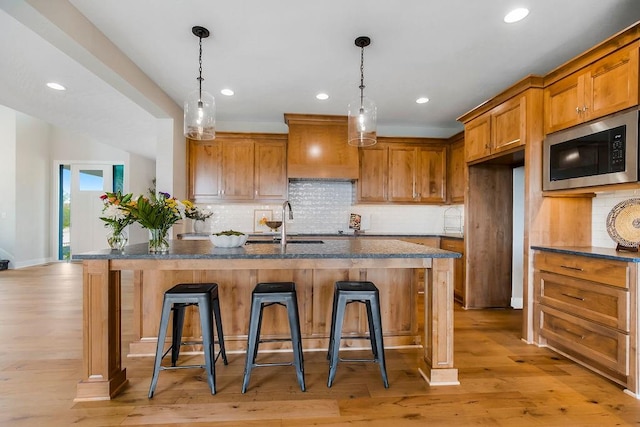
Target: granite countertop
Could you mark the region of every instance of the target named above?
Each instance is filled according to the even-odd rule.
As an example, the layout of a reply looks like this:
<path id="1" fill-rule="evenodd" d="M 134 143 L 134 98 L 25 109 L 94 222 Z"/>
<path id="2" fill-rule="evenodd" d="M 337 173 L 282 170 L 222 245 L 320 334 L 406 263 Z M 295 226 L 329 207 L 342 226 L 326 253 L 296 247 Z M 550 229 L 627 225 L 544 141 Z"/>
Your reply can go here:
<path id="1" fill-rule="evenodd" d="M 171 240 L 169 252 L 162 254 L 150 254 L 146 243 L 127 246 L 123 251 L 112 251 L 108 249 L 86 253 L 73 255 L 71 259 L 78 260 L 103 259 L 275 259 L 368 258 L 460 258 L 461 254 L 436 248 L 395 240 L 367 239 L 336 239 L 323 241 L 325 243 L 289 243 L 283 247 L 280 243 L 267 244 L 263 243 L 255 244 L 249 244 L 236 248 L 224 248 L 216 247 L 208 240 Z"/>
<path id="2" fill-rule="evenodd" d="M 564 254 L 575 255 L 579 255 L 594 258 L 608 259 L 626 262 L 640 263 L 640 253 L 634 252 L 617 251 L 611 248 L 593 247 L 567 247 L 545 246 L 532 246 L 531 249 L 536 250 Z"/>
<path id="3" fill-rule="evenodd" d="M 335 237 L 354 238 L 363 237 L 368 238 L 383 237 L 387 238 L 391 237 L 404 238 L 425 238 L 429 237 L 458 239 L 463 240 L 464 238 L 463 234 L 459 233 L 442 233 L 426 234 L 404 233 L 397 233 L 363 232 L 359 234 L 347 233 L 287 233 L 287 237 Z M 177 235 L 179 239 L 188 240 L 207 239 L 210 233 L 181 233 Z M 268 238 L 279 237 L 281 233 L 274 233 L 268 232 L 266 233 L 248 233 L 251 238 Z"/>

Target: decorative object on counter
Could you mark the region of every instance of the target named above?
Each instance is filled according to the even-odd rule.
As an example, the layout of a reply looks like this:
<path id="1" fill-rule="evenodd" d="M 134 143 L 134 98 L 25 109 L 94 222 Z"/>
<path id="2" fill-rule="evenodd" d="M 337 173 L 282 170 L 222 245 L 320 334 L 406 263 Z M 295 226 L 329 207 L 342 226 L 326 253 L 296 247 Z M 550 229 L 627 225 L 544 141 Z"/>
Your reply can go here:
<path id="1" fill-rule="evenodd" d="M 254 232 L 264 232 L 269 231 L 269 227 L 267 226 L 267 222 L 272 220 L 273 214 L 273 210 L 259 210 L 255 209 L 254 212 Z"/>
<path id="2" fill-rule="evenodd" d="M 168 235 L 169 229 L 178 221 L 185 218 L 186 204 L 191 203 L 187 201 L 181 201 L 164 192 L 158 192 L 158 195 L 152 194 L 148 197 L 140 196 L 128 206 L 128 210 L 138 223 L 144 228 L 148 229 L 150 234 L 149 239 L 149 252 L 156 253 L 160 253 L 167 252 L 169 248 Z"/>
<path id="3" fill-rule="evenodd" d="M 449 207 L 444 212 L 444 223 L 443 230 L 445 234 L 450 233 L 463 233 L 463 226 L 462 213 L 458 207 Z"/>
<path id="4" fill-rule="evenodd" d="M 217 233 L 211 235 L 210 238 L 215 247 L 228 248 L 241 247 L 247 242 L 248 235 L 238 231 L 228 230 Z"/>
<path id="5" fill-rule="evenodd" d="M 103 216 L 99 218 L 105 222 L 105 227 L 109 228 L 110 230 L 107 236 L 107 243 L 112 250 L 122 250 L 127 243 L 128 239 L 124 231 L 125 227 L 136 221 L 128 209 L 128 205 L 132 202 L 132 194 L 130 193 L 124 195 L 119 191 L 115 192 L 107 192 L 99 197 L 105 203 L 102 212 Z"/>
<path id="6" fill-rule="evenodd" d="M 377 143 L 376 133 L 377 117 L 376 105 L 372 100 L 364 96 L 364 47 L 369 46 L 371 41 L 369 37 L 361 36 L 355 39 L 355 45 L 361 48 L 360 81 L 360 95 L 358 99 L 351 102 L 348 106 L 348 144 L 360 147 L 371 146 Z"/>
<path id="7" fill-rule="evenodd" d="M 206 28 L 199 26 L 193 26 L 192 33 L 199 38 L 199 64 L 198 89 L 189 94 L 184 103 L 184 135 L 188 138 L 195 140 L 211 140 L 215 139 L 215 98 L 209 93 L 202 90 L 202 82 L 204 79 L 202 76 L 202 39 L 209 37 L 210 33 Z"/>
<path id="8" fill-rule="evenodd" d="M 271 220 L 273 221 L 266 221 L 265 225 L 271 229 L 272 230 L 270 231 L 277 232 L 281 225 L 282 225 L 283 221 L 275 221 Z"/>
<path id="9" fill-rule="evenodd" d="M 189 201 L 185 201 L 185 216 L 193 220 L 193 229 L 195 233 L 204 233 L 206 229 L 206 220 L 212 216 L 214 213 L 207 209 L 201 209 Z"/>
<path id="10" fill-rule="evenodd" d="M 616 251 L 627 251 L 638 252 L 638 247 L 640 243 L 640 198 L 633 198 L 621 202 L 614 206 L 608 215 L 606 223 L 608 233 L 613 240 L 617 243 Z"/>
<path id="11" fill-rule="evenodd" d="M 359 231 L 361 227 L 361 215 L 353 213 L 350 214 L 349 224 L 349 228 L 354 230 Z"/>

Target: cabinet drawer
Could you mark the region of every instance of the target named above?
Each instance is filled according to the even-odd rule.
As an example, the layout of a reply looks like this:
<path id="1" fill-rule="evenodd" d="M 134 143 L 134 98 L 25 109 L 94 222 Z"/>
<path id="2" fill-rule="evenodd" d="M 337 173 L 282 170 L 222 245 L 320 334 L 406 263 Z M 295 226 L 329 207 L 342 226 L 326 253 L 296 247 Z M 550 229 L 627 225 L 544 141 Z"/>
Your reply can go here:
<path id="1" fill-rule="evenodd" d="M 544 252 L 539 252 L 535 254 L 535 269 L 583 279 L 628 289 L 629 268 L 627 263 L 619 261 L 586 257 L 582 256 Z"/>
<path id="2" fill-rule="evenodd" d="M 460 253 L 464 253 L 464 241 L 462 240 L 458 240 L 442 238 L 440 245 L 440 248 L 446 250 Z"/>
<path id="3" fill-rule="evenodd" d="M 629 331 L 628 309 L 629 305 L 629 292 L 624 289 L 602 285 L 580 279 L 544 272 L 537 272 L 535 281 L 537 288 L 536 293 L 539 302 L 547 306 L 553 307 L 564 312 L 578 316 L 625 332 Z"/>
<path id="4" fill-rule="evenodd" d="M 588 359 L 602 367 L 625 376 L 629 374 L 629 366 L 627 352 L 629 341 L 628 335 L 583 319 L 571 315 L 549 307 L 538 305 L 540 312 L 540 333 L 547 341 L 550 346 L 564 351 L 580 360 Z"/>

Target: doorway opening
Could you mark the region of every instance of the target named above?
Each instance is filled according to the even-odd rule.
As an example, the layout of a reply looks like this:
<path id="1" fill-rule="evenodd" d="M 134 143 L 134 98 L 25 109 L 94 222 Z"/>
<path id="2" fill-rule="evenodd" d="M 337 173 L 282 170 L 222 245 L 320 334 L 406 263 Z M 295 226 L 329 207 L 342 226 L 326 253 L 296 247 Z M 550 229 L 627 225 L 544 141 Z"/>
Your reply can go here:
<path id="1" fill-rule="evenodd" d="M 103 226 L 99 220 L 99 213 L 95 210 L 100 208 L 99 195 L 107 191 L 124 191 L 124 164 L 106 165 L 84 165 L 60 164 L 58 177 L 59 181 L 58 208 L 58 260 L 70 260 L 72 252 L 80 252 L 97 244 L 92 242 L 91 236 L 98 233 L 96 225 Z M 76 229 L 72 229 L 75 223 Z"/>

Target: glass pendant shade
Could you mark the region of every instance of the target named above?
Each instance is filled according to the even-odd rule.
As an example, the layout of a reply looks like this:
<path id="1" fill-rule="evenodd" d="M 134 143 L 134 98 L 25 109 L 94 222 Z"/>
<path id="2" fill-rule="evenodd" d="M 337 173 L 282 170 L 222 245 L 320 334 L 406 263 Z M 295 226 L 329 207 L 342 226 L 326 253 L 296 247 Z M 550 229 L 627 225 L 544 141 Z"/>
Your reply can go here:
<path id="1" fill-rule="evenodd" d="M 354 146 L 363 147 L 375 145 L 377 140 L 376 132 L 377 122 L 377 111 L 375 103 L 370 99 L 366 97 L 356 99 L 348 105 L 348 144 Z"/>
<path id="2" fill-rule="evenodd" d="M 205 91 L 196 90 L 189 94 L 184 103 L 184 135 L 188 138 L 195 140 L 211 140 L 215 139 L 215 99 L 212 95 Z"/>

